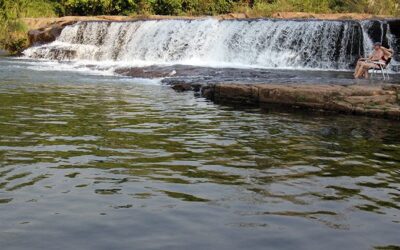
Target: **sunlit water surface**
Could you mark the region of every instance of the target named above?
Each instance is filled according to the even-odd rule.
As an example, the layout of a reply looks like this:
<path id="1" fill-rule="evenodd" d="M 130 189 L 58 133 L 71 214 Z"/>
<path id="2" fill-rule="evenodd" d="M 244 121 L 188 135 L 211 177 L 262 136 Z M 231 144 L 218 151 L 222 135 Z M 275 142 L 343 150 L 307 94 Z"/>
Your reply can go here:
<path id="1" fill-rule="evenodd" d="M 83 72 L 32 70 L 26 61 L 0 59 L 0 249 L 301 249 L 367 249 L 400 245 L 400 123 L 377 119 L 335 115 L 327 116 L 248 109 L 242 110 L 216 105 L 200 98 L 194 98 L 192 93 L 176 93 L 168 87 L 149 81 L 109 76 L 87 75 Z"/>

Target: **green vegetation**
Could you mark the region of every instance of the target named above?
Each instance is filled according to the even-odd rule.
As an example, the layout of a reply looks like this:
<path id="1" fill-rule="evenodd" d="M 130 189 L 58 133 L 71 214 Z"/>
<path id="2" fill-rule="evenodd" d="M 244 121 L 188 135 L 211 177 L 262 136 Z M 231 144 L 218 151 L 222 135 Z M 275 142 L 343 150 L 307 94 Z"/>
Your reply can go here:
<path id="1" fill-rule="evenodd" d="M 0 0 L 0 47 L 12 51 L 20 51 L 27 43 L 25 34 L 27 29 L 19 19 L 25 17 L 41 17 L 75 15 L 155 15 L 213 15 L 224 14 L 234 12 L 246 13 L 249 17 L 267 17 L 277 12 L 298 12 L 321 13 L 346 13 L 350 12 L 363 13 L 378 15 L 385 15 L 398 16 L 400 13 L 400 0 Z"/>
<path id="2" fill-rule="evenodd" d="M 259 16 L 270 16 L 273 12 L 284 11 L 320 13 L 354 12 L 361 13 L 389 15 L 398 15 L 400 8 L 400 0 L 119 0 L 115 1 L 109 0 L 68 0 L 54 1 L 59 6 L 57 13 L 64 15 L 91 15 L 110 14 L 114 15 L 119 14 L 146 14 L 169 15 L 215 15 L 233 12 L 245 12 L 250 15 Z"/>
<path id="3" fill-rule="evenodd" d="M 55 16 L 54 8 L 57 6 L 53 3 L 48 1 L 42 0 L 0 0 L 0 48 L 2 48 L 12 52 L 17 52 L 26 47 L 27 41 L 25 33 L 26 33 L 26 28 L 24 24 L 19 19 L 25 17 L 30 17 Z"/>
<path id="4" fill-rule="evenodd" d="M 269 0 L 255 0 L 252 5 L 244 4 L 236 6 L 236 12 L 245 12 L 251 16 L 269 16 L 276 12 L 297 12 L 320 13 L 361 13 L 377 15 L 383 15 L 398 16 L 400 13 L 400 0 Z"/>
<path id="5" fill-rule="evenodd" d="M 127 15 L 132 13 L 137 10 L 137 5 L 136 1 L 132 0 L 64 0 L 60 1 L 53 1 L 58 3 L 57 13 L 60 15 L 79 15 L 83 16 L 88 15 Z"/>

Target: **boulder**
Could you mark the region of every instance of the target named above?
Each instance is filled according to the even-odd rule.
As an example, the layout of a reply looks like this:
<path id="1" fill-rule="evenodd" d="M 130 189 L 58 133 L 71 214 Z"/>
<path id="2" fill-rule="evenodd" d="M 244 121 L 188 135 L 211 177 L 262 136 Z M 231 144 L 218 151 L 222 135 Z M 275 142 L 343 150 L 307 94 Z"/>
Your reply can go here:
<path id="1" fill-rule="evenodd" d="M 193 91 L 197 93 L 201 92 L 202 88 L 202 84 L 187 83 L 187 82 L 176 80 L 172 80 L 167 84 L 171 86 L 171 88 L 178 92 L 180 92 Z"/>
<path id="2" fill-rule="evenodd" d="M 66 21 L 62 22 L 57 22 L 49 26 L 34 30 L 30 30 L 28 33 L 28 37 L 30 46 L 43 44 L 48 43 L 55 41 L 57 37 L 61 34 L 62 31 L 66 26 L 71 25 L 75 23 L 75 21 Z"/>
<path id="3" fill-rule="evenodd" d="M 183 83 L 176 83 L 172 85 L 172 89 L 173 89 L 178 92 L 183 92 L 192 90 L 192 86 L 188 83 L 181 82 Z"/>
<path id="4" fill-rule="evenodd" d="M 214 91 L 215 91 L 214 96 L 215 100 L 218 101 L 223 102 L 228 101 L 236 103 L 245 104 L 253 104 L 258 103 L 259 100 L 258 95 L 258 89 L 257 87 L 252 85 L 236 84 L 227 84 L 225 85 L 216 85 Z"/>

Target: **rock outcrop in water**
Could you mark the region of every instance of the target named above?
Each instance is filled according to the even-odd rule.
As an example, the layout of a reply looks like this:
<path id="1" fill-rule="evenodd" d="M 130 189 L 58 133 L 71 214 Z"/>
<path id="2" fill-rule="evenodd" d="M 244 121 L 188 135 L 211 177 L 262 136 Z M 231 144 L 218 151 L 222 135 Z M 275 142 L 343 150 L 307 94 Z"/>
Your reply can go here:
<path id="1" fill-rule="evenodd" d="M 68 21 L 64 22 L 60 22 L 53 24 L 49 26 L 34 30 L 30 30 L 28 33 L 29 44 L 32 46 L 33 45 L 37 45 L 49 43 L 55 41 L 57 37 L 61 34 L 62 31 L 66 26 L 71 25 L 75 23 L 75 21 Z"/>
<path id="2" fill-rule="evenodd" d="M 80 21 L 125 21 L 132 20 L 132 18 L 123 16 L 95 16 L 91 17 L 73 16 L 65 16 L 67 17 L 53 18 L 23 18 L 24 23 L 29 27 L 28 36 L 30 46 L 31 45 L 46 44 L 55 41 L 62 31 L 66 26 L 72 25 Z"/>
<path id="3" fill-rule="evenodd" d="M 310 109 L 315 110 L 328 111 L 377 117 L 382 117 L 400 120 L 400 86 L 392 85 L 381 85 L 377 86 L 371 85 L 353 85 L 349 86 L 333 85 L 265 84 L 222 84 L 213 84 L 203 87 L 202 92 L 203 96 L 217 103 L 228 104 L 238 104 L 257 105 L 267 107 L 270 105 L 278 105 L 293 108 Z"/>

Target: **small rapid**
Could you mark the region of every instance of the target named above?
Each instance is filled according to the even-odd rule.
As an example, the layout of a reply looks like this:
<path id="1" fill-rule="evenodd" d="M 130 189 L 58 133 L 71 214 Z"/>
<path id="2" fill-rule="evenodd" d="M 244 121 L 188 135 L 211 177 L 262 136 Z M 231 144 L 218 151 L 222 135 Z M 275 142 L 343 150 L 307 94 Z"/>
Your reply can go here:
<path id="1" fill-rule="evenodd" d="M 107 62 L 117 62 L 135 65 L 168 64 L 182 64 L 208 66 L 221 66 L 275 68 L 348 69 L 363 52 L 363 33 L 361 25 L 357 22 L 327 21 L 233 20 L 220 21 L 213 19 L 203 20 L 160 20 L 125 22 L 80 22 L 74 25 L 66 27 L 55 42 L 48 44 L 31 48 L 25 51 L 25 55 L 31 58 L 36 58 L 54 60 L 85 60 Z"/>
<path id="2" fill-rule="evenodd" d="M 373 42 L 382 42 L 387 46 L 394 48 L 397 55 L 397 35 L 391 32 L 391 25 L 383 21 L 361 21 L 283 20 L 264 19 L 250 20 L 218 20 L 210 18 L 195 20 L 154 20 L 123 22 L 96 21 L 80 22 L 66 27 L 54 42 L 29 48 L 23 53 L 27 58 L 75 62 L 79 65 L 88 65 L 93 64 L 102 69 L 112 70 L 119 67 L 147 67 L 153 65 L 188 65 L 212 67 L 255 68 L 313 70 L 351 70 L 358 58 L 370 52 Z"/>

